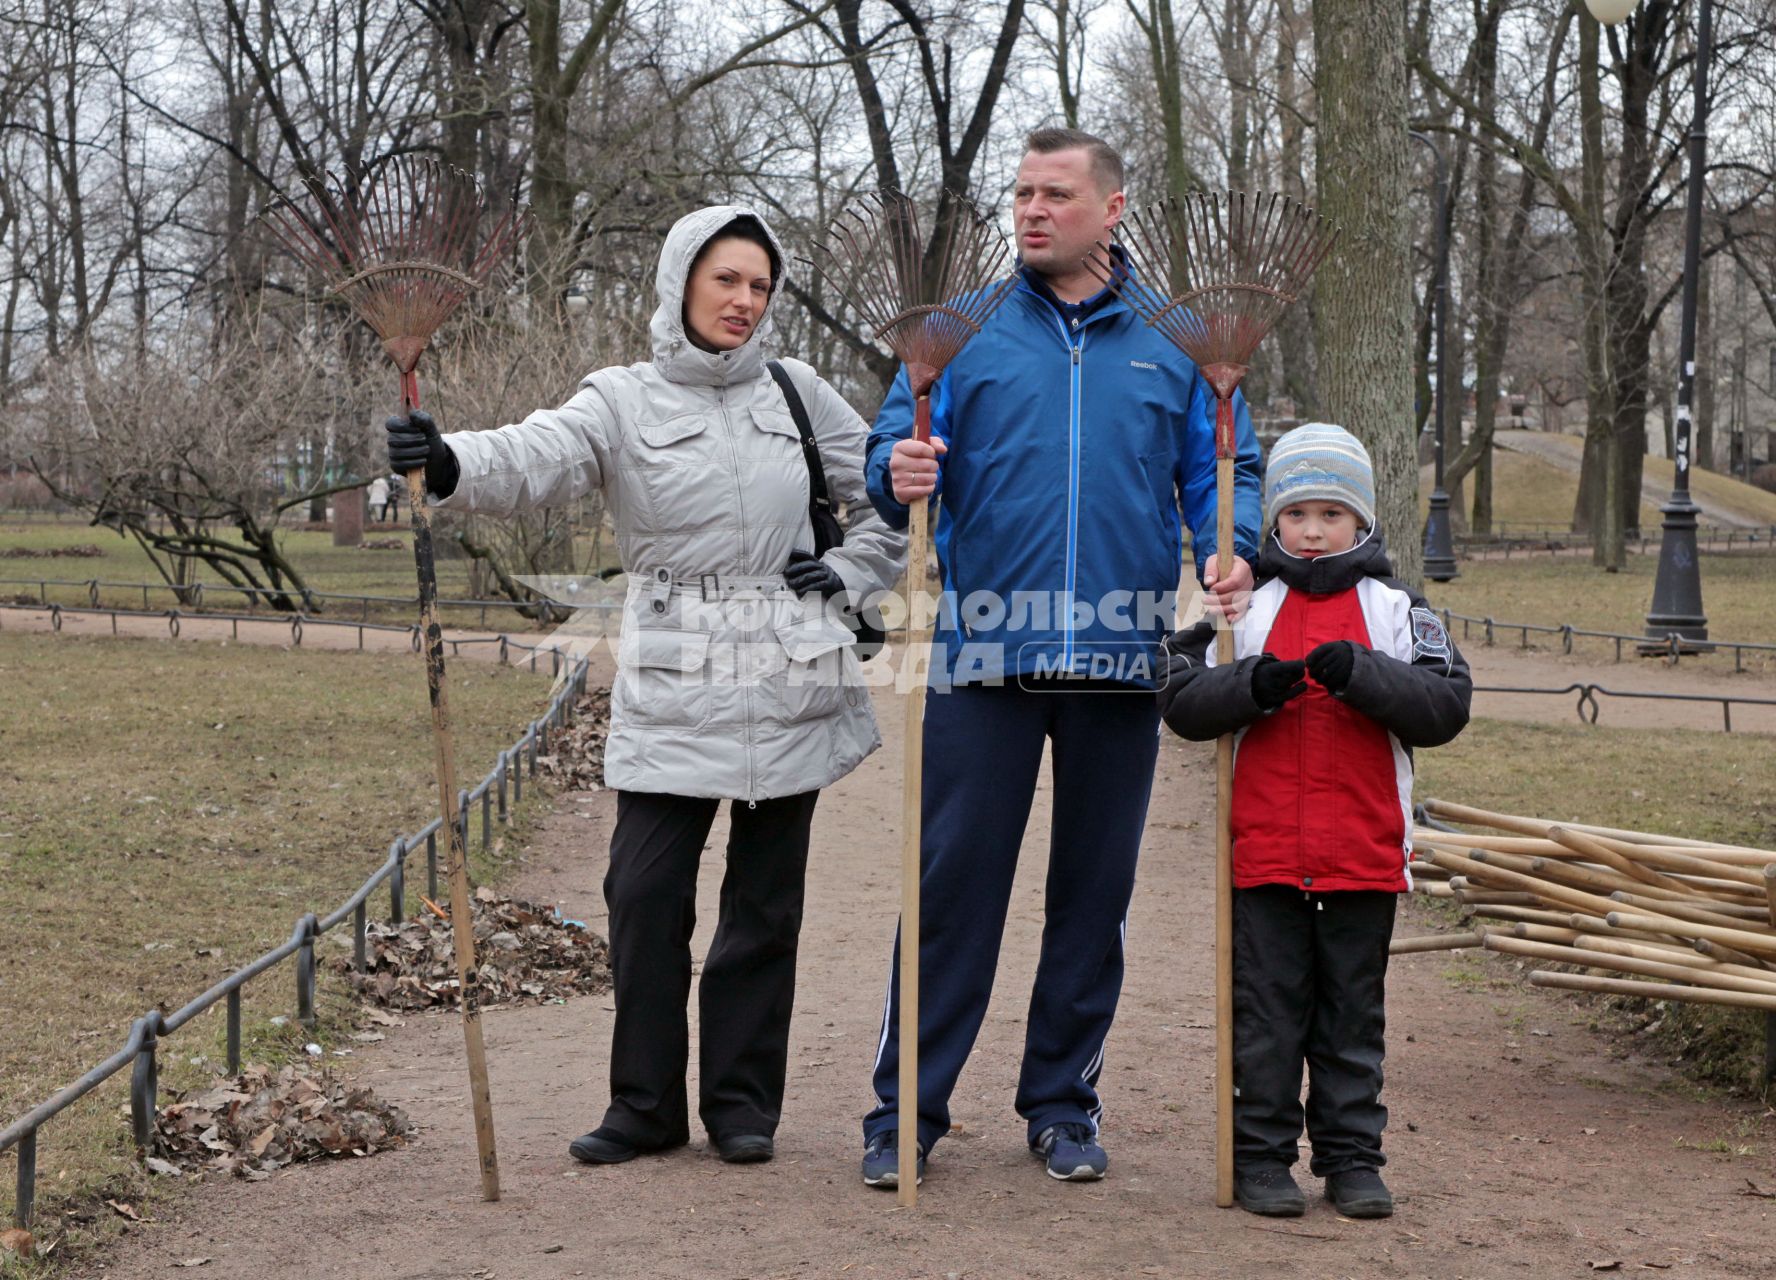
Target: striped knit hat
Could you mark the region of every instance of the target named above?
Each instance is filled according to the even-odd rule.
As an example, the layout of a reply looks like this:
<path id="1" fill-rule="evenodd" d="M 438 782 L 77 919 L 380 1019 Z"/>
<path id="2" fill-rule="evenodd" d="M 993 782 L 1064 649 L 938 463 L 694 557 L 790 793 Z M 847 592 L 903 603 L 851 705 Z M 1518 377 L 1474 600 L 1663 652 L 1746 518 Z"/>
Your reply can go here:
<path id="1" fill-rule="evenodd" d="M 1272 447 L 1265 475 L 1265 527 L 1274 528 L 1281 510 L 1296 502 L 1314 500 L 1338 502 L 1355 512 L 1363 525 L 1372 529 L 1375 524 L 1375 494 L 1371 460 L 1363 444 L 1344 428 L 1326 423 L 1309 423 L 1287 432 Z"/>

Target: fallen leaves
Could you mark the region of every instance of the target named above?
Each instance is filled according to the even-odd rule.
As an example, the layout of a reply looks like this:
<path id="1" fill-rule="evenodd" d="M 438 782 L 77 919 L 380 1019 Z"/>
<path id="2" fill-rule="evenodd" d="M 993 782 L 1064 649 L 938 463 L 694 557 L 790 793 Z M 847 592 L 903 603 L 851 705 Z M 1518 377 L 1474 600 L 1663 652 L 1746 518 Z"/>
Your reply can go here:
<path id="1" fill-rule="evenodd" d="M 154 1144 L 157 1156 L 149 1162 L 154 1171 L 215 1170 L 258 1180 L 291 1163 L 328 1157 L 363 1156 L 402 1145 L 413 1129 L 403 1111 L 376 1098 L 369 1088 L 343 1081 L 324 1071 L 314 1076 L 292 1065 L 275 1072 L 252 1066 L 236 1077 L 220 1077 L 205 1091 L 183 1096 L 158 1111 Z M 132 1208 L 108 1201 L 123 1216 L 136 1217 Z"/>
<path id="2" fill-rule="evenodd" d="M 544 1002 L 607 990 L 610 984 L 609 950 L 602 938 L 562 919 L 553 909 L 499 894 L 484 886 L 475 892 L 472 908 L 482 1006 Z M 454 1006 L 458 1001 L 458 983 L 450 925 L 428 913 L 397 926 L 373 923 L 367 926 L 366 970 L 357 973 L 343 956 L 336 963 L 365 1001 L 402 1011 Z"/>
<path id="3" fill-rule="evenodd" d="M 0 1232 L 0 1254 L 10 1252 L 24 1258 L 32 1258 L 35 1252 L 35 1242 L 30 1232 L 19 1228 L 11 1228 Z"/>
<path id="4" fill-rule="evenodd" d="M 107 1198 L 105 1204 L 121 1217 L 133 1222 L 139 1223 L 144 1221 L 140 1213 L 129 1203 Z"/>
<path id="5" fill-rule="evenodd" d="M 551 754 L 538 757 L 538 770 L 568 790 L 598 790 L 604 787 L 604 749 L 610 722 L 609 689 L 590 690 L 576 703 L 572 719 L 565 729 L 551 735 Z"/>

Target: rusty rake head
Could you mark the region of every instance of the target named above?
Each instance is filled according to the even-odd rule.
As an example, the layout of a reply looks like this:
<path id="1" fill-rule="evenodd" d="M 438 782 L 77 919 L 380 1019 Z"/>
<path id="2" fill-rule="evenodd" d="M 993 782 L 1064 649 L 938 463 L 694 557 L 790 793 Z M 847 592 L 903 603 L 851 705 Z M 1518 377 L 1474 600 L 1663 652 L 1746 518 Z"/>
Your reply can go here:
<path id="1" fill-rule="evenodd" d="M 402 375 L 410 374 L 433 334 L 462 302 L 484 284 L 528 229 L 529 211 L 515 206 L 505 210 L 486 234 L 477 238 L 488 203 L 474 176 L 430 159 L 404 155 L 386 163 L 361 183 L 348 186 L 330 174 L 306 180 L 308 200 L 291 199 L 274 204 L 260 216 L 284 245 L 321 278 L 372 328 Z"/>
<path id="2" fill-rule="evenodd" d="M 1260 342 L 1301 293 L 1334 244 L 1338 232 L 1314 211 L 1283 196 L 1229 192 L 1192 192 L 1181 199 L 1169 196 L 1143 210 L 1130 209 L 1118 236 L 1128 255 L 1130 270 L 1122 271 L 1107 245 L 1100 242 L 1086 260 L 1087 268 L 1117 291 L 1130 307 L 1193 359 L 1222 400 L 1231 397 Z"/>
<path id="3" fill-rule="evenodd" d="M 926 393 L 939 374 L 988 319 L 1015 285 L 1009 245 L 994 223 L 965 197 L 953 196 L 948 220 L 927 248 L 916 205 L 908 195 L 884 189 L 865 197 L 834 220 L 814 248 L 810 264 L 832 284 L 883 343 L 905 364 L 915 397 Z"/>

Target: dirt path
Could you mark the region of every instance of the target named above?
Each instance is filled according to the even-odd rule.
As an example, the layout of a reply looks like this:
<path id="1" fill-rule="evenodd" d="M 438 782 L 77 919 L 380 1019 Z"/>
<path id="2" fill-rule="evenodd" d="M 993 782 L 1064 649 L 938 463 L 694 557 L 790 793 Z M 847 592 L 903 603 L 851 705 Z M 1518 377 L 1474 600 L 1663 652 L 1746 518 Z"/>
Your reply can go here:
<path id="1" fill-rule="evenodd" d="M 1100 1184 L 1058 1185 L 1027 1154 L 1011 1101 L 1039 930 L 1046 814 L 1034 813 L 992 1012 L 954 1103 L 960 1131 L 938 1149 L 916 1211 L 858 1182 L 859 1117 L 865 1108 L 897 898 L 895 854 L 899 706 L 878 702 L 889 745 L 824 798 L 817 818 L 786 1113 L 774 1164 L 724 1167 L 697 1141 L 686 1150 L 600 1171 L 574 1165 L 564 1145 L 601 1115 L 612 1010 L 607 996 L 546 1008 L 495 1011 L 486 1018 L 506 1200 L 479 1202 L 457 1021 L 419 1017 L 355 1061 L 364 1078 L 415 1116 L 422 1138 L 408 1150 L 368 1160 L 286 1171 L 261 1184 L 210 1183 L 87 1275 L 135 1280 L 205 1257 L 202 1276 L 425 1277 L 702 1277 L 1577 1276 L 1608 1260 L 1695 1277 L 1767 1275 L 1776 1249 L 1776 1201 L 1744 1195 L 1747 1179 L 1776 1188 L 1771 1121 L 1756 1109 L 1707 1101 L 1588 1030 L 1584 1004 L 1519 986 L 1500 961 L 1432 954 L 1397 960 L 1391 998 L 1389 1174 L 1402 1206 L 1389 1222 L 1346 1222 L 1318 1199 L 1300 1222 L 1268 1222 L 1211 1205 L 1211 755 L 1172 739 L 1165 744 L 1129 934 L 1129 976 L 1103 1079 L 1111 1176 Z M 515 888 L 603 929 L 599 884 L 613 807 L 609 793 L 562 796 L 515 878 Z M 709 937 L 725 832 L 716 830 L 702 879 L 699 951 Z M 1699 1146 L 1751 1144 L 1750 1157 L 1699 1150 Z"/>

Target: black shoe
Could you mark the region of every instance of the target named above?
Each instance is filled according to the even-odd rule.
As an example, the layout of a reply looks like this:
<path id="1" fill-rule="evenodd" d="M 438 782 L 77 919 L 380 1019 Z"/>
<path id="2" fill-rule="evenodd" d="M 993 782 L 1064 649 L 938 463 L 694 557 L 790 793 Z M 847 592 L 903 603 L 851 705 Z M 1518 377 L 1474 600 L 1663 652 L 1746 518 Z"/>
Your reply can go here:
<path id="1" fill-rule="evenodd" d="M 712 1139 L 721 1161 L 732 1164 L 743 1164 L 767 1162 L 774 1157 L 774 1140 L 769 1134 L 735 1134 L 724 1138 Z"/>
<path id="2" fill-rule="evenodd" d="M 641 1150 L 622 1134 L 608 1126 L 601 1127 L 573 1141 L 569 1147 L 570 1155 L 581 1162 L 591 1164 L 613 1164 L 625 1162 L 634 1158 Z"/>
<path id="3" fill-rule="evenodd" d="M 1306 1212 L 1306 1198 L 1286 1166 L 1269 1165 L 1256 1168 L 1236 1175 L 1236 1201 L 1242 1208 L 1257 1215 L 1276 1217 L 1300 1217 Z"/>
<path id="4" fill-rule="evenodd" d="M 1325 1182 L 1327 1196 L 1339 1213 L 1349 1218 L 1382 1218 L 1391 1216 L 1394 1210 L 1393 1197 L 1377 1170 L 1370 1168 L 1359 1168 L 1329 1175 Z"/>

